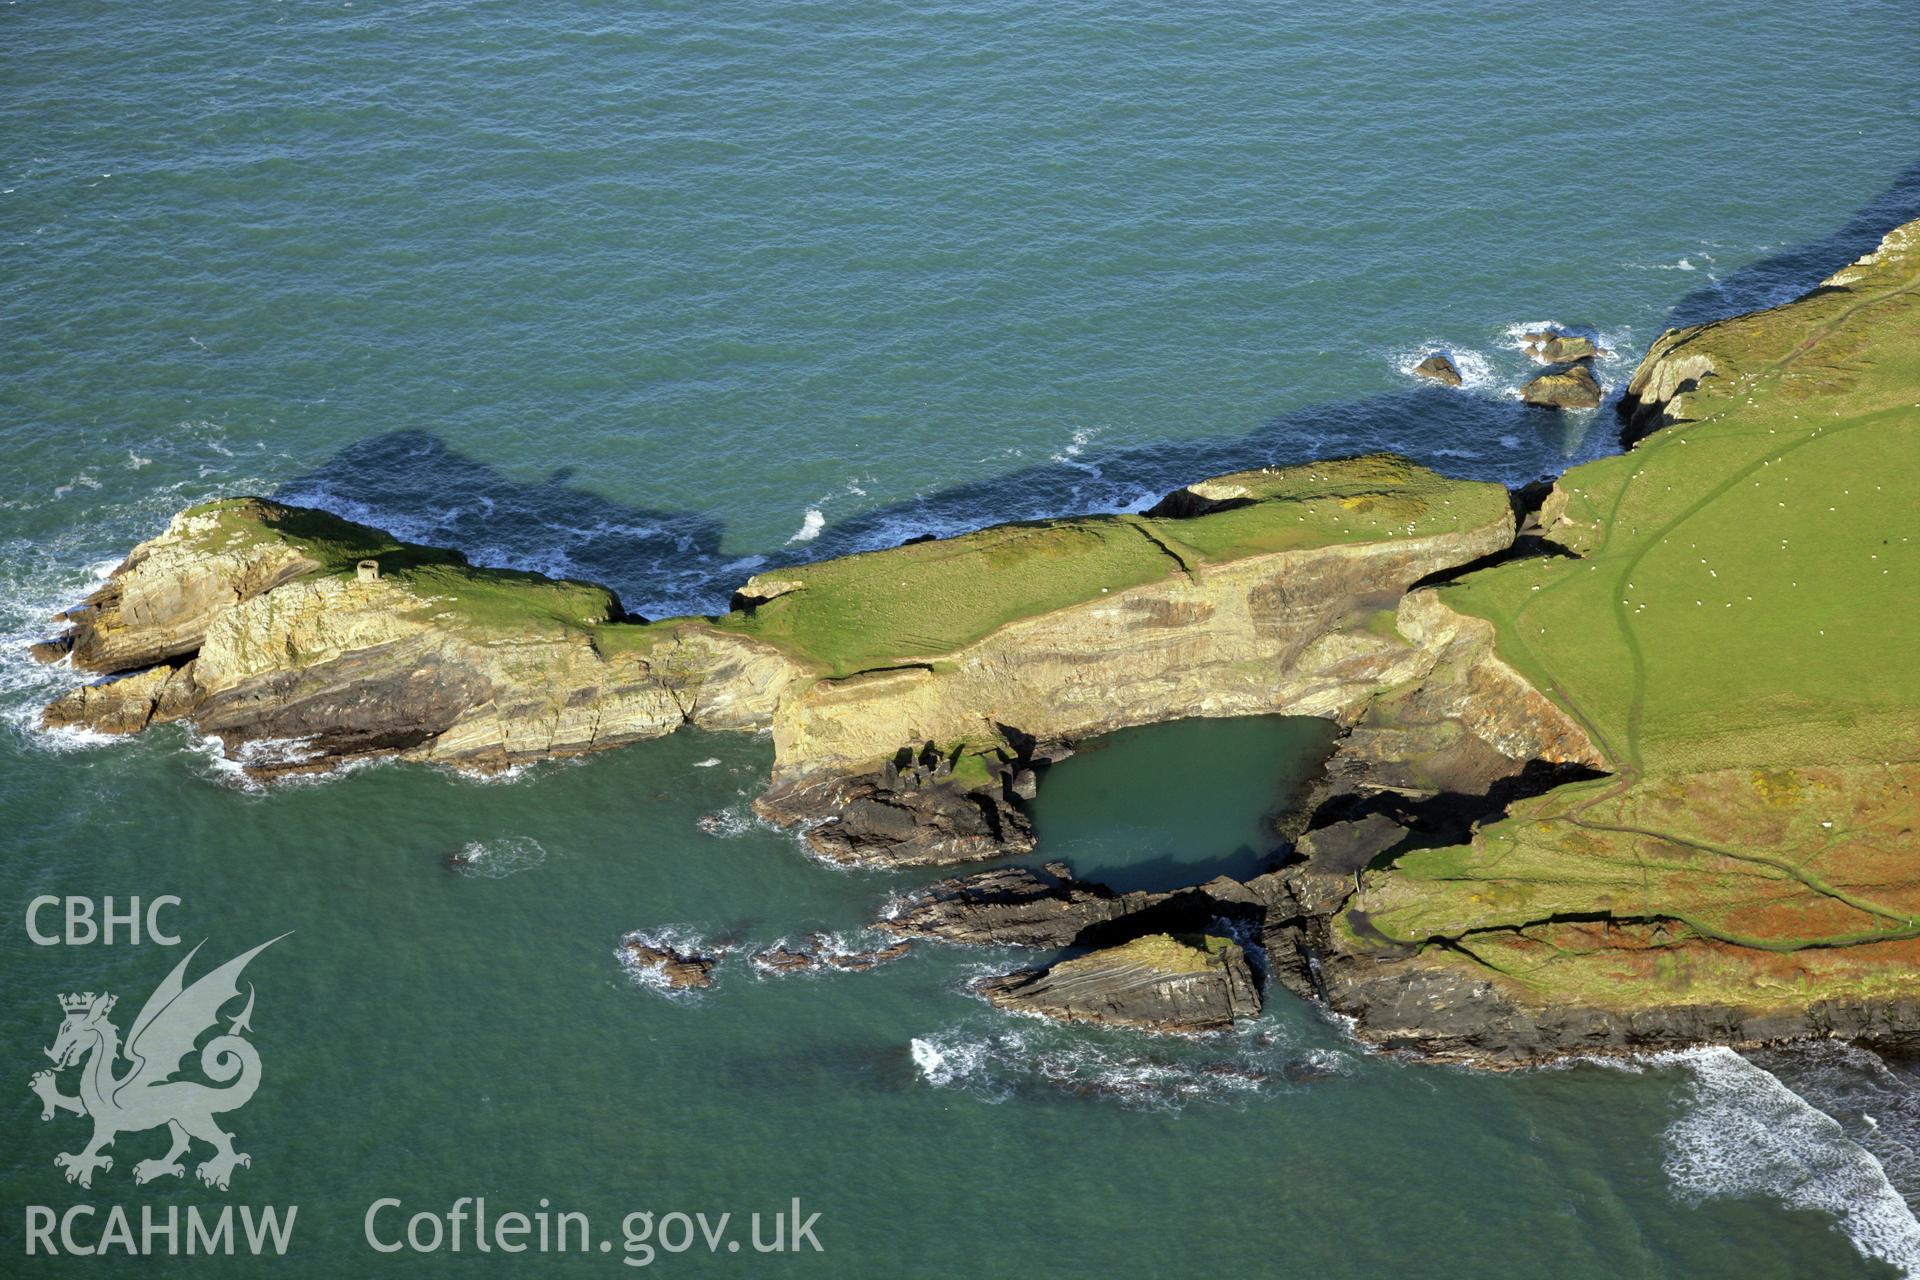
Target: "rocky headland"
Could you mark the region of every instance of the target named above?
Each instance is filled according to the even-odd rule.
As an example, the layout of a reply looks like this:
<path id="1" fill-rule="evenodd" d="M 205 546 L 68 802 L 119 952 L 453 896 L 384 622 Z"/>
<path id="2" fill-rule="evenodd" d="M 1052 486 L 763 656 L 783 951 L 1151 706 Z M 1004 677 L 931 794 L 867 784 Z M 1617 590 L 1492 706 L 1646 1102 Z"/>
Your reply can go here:
<path id="1" fill-rule="evenodd" d="M 1280 819 L 1294 852 L 1268 873 L 1157 894 L 1117 894 L 1058 867 L 996 867 L 908 894 L 878 923 L 899 936 L 1068 950 L 1062 959 L 983 982 L 980 994 L 1011 1009 L 1166 1030 L 1214 1030 L 1259 1009 L 1261 977 L 1353 1017 L 1359 1036 L 1390 1049 L 1500 1065 L 1563 1054 L 1823 1035 L 1906 1042 L 1920 1034 L 1920 878 L 1915 843 L 1920 683 L 1914 616 L 1920 510 L 1901 468 L 1920 442 L 1920 255 L 1911 224 L 1797 303 L 1661 335 L 1620 403 L 1632 449 L 1516 494 L 1380 456 L 1247 471 L 1189 484 L 1144 513 L 1011 525 L 768 573 L 742 584 L 725 616 L 645 621 L 600 587 L 487 568 L 318 512 L 247 497 L 191 507 L 133 553 L 36 653 L 100 677 L 49 705 L 45 723 L 120 733 L 186 720 L 260 777 L 382 755 L 480 771 L 616 746 L 690 726 L 771 734 L 775 763 L 758 809 L 832 861 L 892 867 L 961 863 L 1033 850 L 1025 805 L 1075 743 L 1118 729 L 1193 716 L 1319 715 L 1343 730 L 1313 794 Z M 1537 343 L 1552 404 L 1598 402 L 1582 338 L 1551 333 Z M 633 957 L 698 986 L 701 956 Z M 803 947 L 765 958 L 776 969 L 836 963 Z"/>

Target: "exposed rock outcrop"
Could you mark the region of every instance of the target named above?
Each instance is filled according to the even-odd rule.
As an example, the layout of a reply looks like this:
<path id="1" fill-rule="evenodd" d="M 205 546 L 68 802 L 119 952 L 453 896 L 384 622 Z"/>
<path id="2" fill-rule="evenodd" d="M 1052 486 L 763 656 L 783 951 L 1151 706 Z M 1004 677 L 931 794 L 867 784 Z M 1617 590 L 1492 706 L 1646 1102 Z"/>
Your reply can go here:
<path id="1" fill-rule="evenodd" d="M 1586 409 L 1598 407 L 1602 398 L 1602 388 L 1588 365 L 1583 362 L 1552 369 L 1529 380 L 1522 388 L 1521 394 L 1524 402 L 1530 405 L 1560 409 Z"/>
<path id="2" fill-rule="evenodd" d="M 891 904 L 875 926 L 900 935 L 937 938 L 964 945 L 1068 946 L 1090 928 L 1128 913 L 1128 902 L 1105 885 L 1077 880 L 1065 864 L 1055 862 L 1038 872 L 1019 866 L 1000 867 L 942 880 L 910 893 Z"/>
<path id="3" fill-rule="evenodd" d="M 1463 379 L 1456 365 L 1446 354 L 1437 352 L 1427 356 L 1415 365 L 1413 371 L 1416 376 L 1440 382 L 1444 385 L 1455 387 L 1461 385 Z"/>
<path id="4" fill-rule="evenodd" d="M 1052 862 L 1038 872 L 1024 867 L 1000 867 L 938 881 L 891 901 L 874 926 L 907 937 L 934 938 L 962 945 L 1044 947 L 1106 945 L 1147 932 L 1201 932 L 1225 918 L 1259 929 L 1286 892 L 1277 874 L 1260 875 L 1244 883 L 1225 877 L 1170 891 L 1117 893 L 1106 885 L 1076 878 L 1066 863 Z"/>
<path id="5" fill-rule="evenodd" d="M 625 623 L 618 601 L 603 588 L 469 566 L 457 552 L 397 544 L 383 533 L 325 514 L 255 498 L 195 507 L 175 517 L 163 534 L 136 548 L 86 604 L 66 613 L 75 667 L 123 677 L 73 690 L 47 708 L 44 722 L 120 733 L 183 717 L 224 742 L 229 755 L 261 774 L 325 767 L 354 755 L 393 754 L 481 770 L 611 746 L 694 724 L 717 728 L 760 728 L 796 669 L 768 645 L 688 620 L 662 627 Z M 378 553 L 387 572 L 364 581 L 354 566 Z"/>
<path id="6" fill-rule="evenodd" d="M 629 937 L 622 942 L 622 963 L 637 976 L 653 978 L 670 990 L 703 989 L 713 985 L 713 973 L 722 955 L 685 951 L 668 946 L 656 945 L 638 937 Z"/>
<path id="7" fill-rule="evenodd" d="M 1046 766 L 1079 738 L 1174 718 L 1276 712 L 1353 720 L 1378 690 L 1420 677 L 1433 656 L 1382 624 L 1411 583 L 1508 546 L 1514 517 L 1499 487 L 1449 481 L 1396 458 L 1375 457 L 1222 476 L 1178 491 L 1147 516 L 1094 517 L 1002 529 L 761 576 L 744 586 L 727 618 L 634 622 L 604 588 L 470 565 L 456 552 L 410 545 L 328 514 L 250 498 L 192 507 L 132 553 L 86 605 L 65 615 L 76 666 L 125 678 L 74 690 L 48 708 L 45 722 L 121 733 L 180 718 L 221 739 L 228 754 L 258 775 L 322 768 L 355 756 L 392 755 L 481 771 L 608 747 L 693 726 L 773 733 L 775 774 L 758 807 L 770 820 L 805 827 L 811 847 L 836 861 L 889 865 L 963 861 L 1031 848 L 1024 808 Z M 930 596 L 931 627 L 899 589 L 907 581 Z"/>
<path id="8" fill-rule="evenodd" d="M 1522 337 L 1527 353 L 1539 362 L 1547 364 L 1562 364 L 1591 359 L 1605 353 L 1596 342 L 1585 336 L 1554 329 L 1525 333 Z"/>
<path id="9" fill-rule="evenodd" d="M 955 776 L 953 758 L 928 743 L 917 753 L 902 749 L 900 762 L 888 761 L 877 771 L 849 776 L 813 772 L 777 779 L 755 802 L 758 813 L 777 824 L 801 827 L 806 844 L 824 859 L 847 864 L 904 866 L 962 862 L 1030 851 L 1034 844 L 1031 822 L 1020 805 L 1013 781 L 1030 767 L 999 762 L 986 767 L 987 781 L 970 787 L 971 778 Z"/>
<path id="10" fill-rule="evenodd" d="M 1920 1044 L 1920 997 L 1899 994 L 1851 999 L 1819 999 L 1796 1005 L 1742 1003 L 1657 996 L 1609 1004 L 1594 1000 L 1526 1001 L 1493 974 L 1464 968 L 1416 964 L 1412 953 L 1386 949 L 1363 955 L 1342 949 L 1315 966 L 1321 985 L 1313 992 L 1356 1020 L 1364 1038 L 1384 1049 L 1489 1066 L 1525 1065 L 1568 1055 L 1632 1053 L 1702 1044 L 1752 1046 L 1806 1038 L 1859 1040 L 1893 1047 Z M 1563 940 L 1618 954 L 1641 953 L 1649 967 L 1694 962 L 1677 952 L 1675 932 L 1665 926 L 1598 921 L 1572 926 Z M 1619 978 L 1626 992 L 1634 992 L 1637 975 L 1623 965 Z M 1911 951 L 1886 957 L 1890 964 L 1912 964 Z"/>
<path id="11" fill-rule="evenodd" d="M 1050 967 L 979 980 L 973 989 L 999 1007 L 1066 1020 L 1112 1024 L 1165 1032 L 1199 1033 L 1229 1030 L 1237 1019 L 1256 1017 L 1261 1009 L 1258 986 L 1243 949 L 1229 938 L 1216 935 L 1184 936 L 1156 934 L 1058 962 Z"/>
<path id="12" fill-rule="evenodd" d="M 829 970 L 858 971 L 870 969 L 904 957 L 911 949 L 911 943 L 904 941 L 868 948 L 848 948 L 832 935 L 813 933 L 791 946 L 784 940 L 753 954 L 750 962 L 761 972 L 776 976 Z"/>

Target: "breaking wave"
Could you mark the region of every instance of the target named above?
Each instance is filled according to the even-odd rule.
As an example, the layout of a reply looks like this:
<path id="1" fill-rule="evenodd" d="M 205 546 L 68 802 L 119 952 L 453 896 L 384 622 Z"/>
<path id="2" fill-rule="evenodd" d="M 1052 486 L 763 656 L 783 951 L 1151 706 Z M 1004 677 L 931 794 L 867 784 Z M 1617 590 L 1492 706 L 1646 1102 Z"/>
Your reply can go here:
<path id="1" fill-rule="evenodd" d="M 639 963 L 628 946 L 634 943 L 657 950 L 670 951 L 685 956 L 708 956 L 720 960 L 730 948 L 717 945 L 694 928 L 682 925 L 665 925 L 630 931 L 623 934 L 615 951 L 615 958 L 631 984 L 673 1000 L 695 1000 L 712 988 L 674 987 L 662 968 Z"/>
<path id="2" fill-rule="evenodd" d="M 750 964 L 759 976 L 770 978 L 811 977 L 828 974 L 862 972 L 890 962 L 877 958 L 861 963 L 876 952 L 902 942 L 902 938 L 875 929 L 864 928 L 845 931 L 822 931 L 798 935 L 782 935 L 753 954 Z M 768 962 L 762 957 L 779 950 L 813 956 L 817 960 L 810 965 L 783 967 Z"/>
<path id="3" fill-rule="evenodd" d="M 448 861 L 456 874 L 483 879 L 501 879 L 535 869 L 545 864 L 548 859 L 547 851 L 534 839 L 523 837 L 508 837 L 490 841 L 469 843 Z"/>
<path id="4" fill-rule="evenodd" d="M 1196 1042 L 1034 1020 L 1009 1024 L 1001 1017 L 954 1026 L 909 1040 L 910 1055 L 923 1081 L 933 1087 L 959 1090 L 995 1104 L 1028 1092 L 1063 1093 L 1136 1109 L 1172 1111 L 1193 1103 L 1234 1105 L 1265 1095 L 1287 1093 L 1356 1075 L 1359 1055 L 1342 1049 L 1293 1044 L 1270 1023 L 1254 1023 L 1226 1037 Z"/>
<path id="5" fill-rule="evenodd" d="M 1839 1121 L 1761 1066 L 1726 1048 L 1708 1048 L 1654 1056 L 1652 1063 L 1684 1065 L 1693 1074 L 1686 1111 L 1667 1129 L 1664 1167 L 1676 1193 L 1686 1202 L 1766 1196 L 1792 1209 L 1821 1211 L 1831 1216 L 1862 1256 L 1890 1263 L 1908 1276 L 1920 1276 L 1920 1224 L 1876 1156 L 1848 1133 Z"/>
<path id="6" fill-rule="evenodd" d="M 1485 354 L 1472 348 L 1435 341 L 1393 354 L 1391 358 L 1395 368 L 1402 374 L 1425 383 L 1431 382 L 1415 373 L 1416 366 L 1432 354 L 1441 353 L 1450 358 L 1463 380 L 1456 391 L 1484 391 L 1492 389 L 1498 384 L 1499 378 L 1492 363 Z"/>
<path id="7" fill-rule="evenodd" d="M 825 526 L 825 515 L 818 507 L 809 507 L 805 512 L 801 526 L 794 534 L 787 539 L 788 543 L 809 542 L 817 538 Z"/>

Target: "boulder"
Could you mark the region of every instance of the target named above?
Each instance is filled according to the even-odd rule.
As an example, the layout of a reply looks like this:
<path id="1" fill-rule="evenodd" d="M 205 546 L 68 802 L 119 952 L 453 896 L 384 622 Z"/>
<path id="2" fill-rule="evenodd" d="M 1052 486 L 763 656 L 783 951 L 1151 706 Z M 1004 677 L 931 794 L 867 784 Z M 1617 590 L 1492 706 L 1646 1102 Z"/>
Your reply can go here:
<path id="1" fill-rule="evenodd" d="M 1060 1019 L 1127 1026 L 1162 1032 L 1195 1033 L 1230 1030 L 1237 1019 L 1256 1017 L 1261 1007 L 1257 981 L 1243 949 L 1229 938 L 1213 935 L 1152 934 L 1040 968 L 977 980 L 973 989 L 998 1007 Z"/>
<path id="2" fill-rule="evenodd" d="M 1547 371 L 1527 382 L 1522 389 L 1522 399 L 1528 404 L 1542 407 L 1582 409 L 1597 408 L 1602 398 L 1601 387 L 1589 367 L 1583 362 L 1566 367 Z"/>
<path id="3" fill-rule="evenodd" d="M 1448 386 L 1459 386 L 1462 382 L 1462 376 L 1453 361 L 1446 354 L 1436 352 L 1422 359 L 1414 368 L 1413 372 L 1417 376 L 1434 380 Z"/>
<path id="4" fill-rule="evenodd" d="M 1528 354 L 1543 363 L 1558 364 L 1593 358 L 1604 352 L 1593 340 L 1583 336 L 1556 331 L 1544 331 L 1522 335 Z"/>

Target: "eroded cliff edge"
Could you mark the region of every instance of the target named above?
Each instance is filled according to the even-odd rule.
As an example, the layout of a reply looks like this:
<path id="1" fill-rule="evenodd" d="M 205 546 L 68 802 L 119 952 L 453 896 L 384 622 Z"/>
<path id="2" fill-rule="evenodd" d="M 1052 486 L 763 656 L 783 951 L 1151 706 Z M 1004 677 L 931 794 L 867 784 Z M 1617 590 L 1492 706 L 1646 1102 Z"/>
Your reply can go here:
<path id="1" fill-rule="evenodd" d="M 1609 762 L 1610 774 L 1520 799 L 1461 844 L 1391 851 L 1301 917 L 1280 976 L 1355 1018 L 1361 1035 L 1383 1046 L 1486 1062 L 1675 1044 L 1837 1036 L 1911 1047 L 1920 1037 L 1920 506 L 1910 471 L 1920 452 L 1920 224 L 1908 224 L 1797 302 L 1661 335 L 1633 377 L 1623 406 L 1633 449 L 1567 472 L 1541 507 L 1542 533 L 1574 553 L 1489 566 L 1440 589 L 1444 608 L 1492 624 L 1499 656 L 1581 725 Z M 1295 871 L 1302 889 L 1329 883 Z"/>
<path id="2" fill-rule="evenodd" d="M 1018 524 L 801 567 L 744 583 L 728 616 L 647 621 L 628 618 L 604 588 L 470 566 L 455 552 L 409 545 L 329 515 L 249 497 L 193 507 L 132 553 L 87 602 L 63 615 L 72 664 L 113 678 L 76 689 L 47 708 L 46 722 L 121 733 L 180 718 L 222 741 L 228 754 L 260 775 L 313 768 L 377 753 L 485 770 L 657 736 L 683 725 L 772 733 L 775 771 L 759 807 L 774 821 L 803 825 L 812 847 L 832 858 L 892 865 L 961 861 L 1030 847 L 1022 801 L 1071 742 L 1124 727 L 1193 716 L 1286 712 L 1355 723 L 1378 696 L 1451 668 L 1460 626 L 1412 584 L 1508 548 L 1515 536 L 1513 506 L 1500 486 L 1449 481 L 1401 459 L 1380 456 L 1224 476 L 1178 491 L 1149 513 Z M 1576 727 L 1491 706 L 1479 713 L 1487 760 L 1512 769 L 1539 755 L 1598 762 Z"/>
<path id="3" fill-rule="evenodd" d="M 245 498 L 194 507 L 133 553 L 41 652 L 107 678 L 49 706 L 46 722 L 121 733 L 184 718 L 262 775 L 380 754 L 484 770 L 662 735 L 682 725 L 772 733 L 775 771 L 759 807 L 832 859 L 896 865 L 968 861 L 1030 847 L 1022 803 L 1076 739 L 1178 717 L 1273 712 L 1325 716 L 1346 729 L 1315 799 L 1292 819 L 1297 859 L 1266 875 L 1121 905 L 1067 881 L 1035 891 L 1045 919 L 1057 892 L 1077 913 L 1040 932 L 1055 944 L 1110 948 L 1227 919 L 1258 948 L 1269 978 L 1355 1017 L 1359 1035 L 1390 1048 L 1497 1063 L 1624 1048 L 1825 1034 L 1904 1042 L 1920 1034 L 1920 895 L 1914 842 L 1920 697 L 1912 460 L 1920 396 L 1920 263 L 1911 226 L 1795 304 L 1661 336 L 1628 387 L 1631 452 L 1572 470 L 1535 504 L 1384 456 L 1247 472 L 1190 485 L 1147 513 L 1018 524 L 768 574 L 742 585 L 727 616 L 643 622 L 602 588 L 489 569 L 322 514 Z M 1006 998 L 1062 986 L 1044 970 L 996 988 Z M 1140 987 L 1140 964 L 1075 968 L 1073 991 L 1110 969 Z M 1241 1009 L 1245 993 L 1231 985 L 1207 1009 Z"/>

